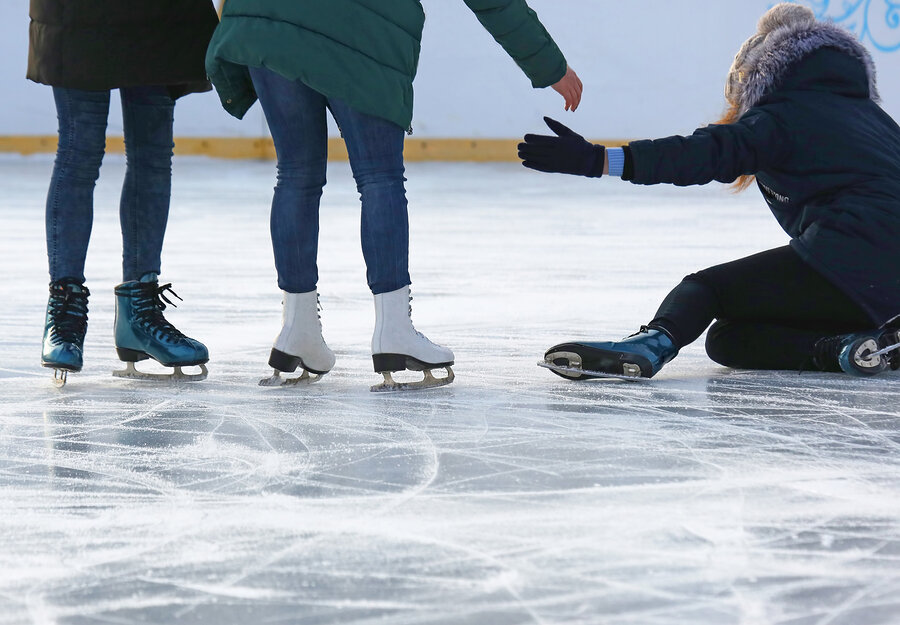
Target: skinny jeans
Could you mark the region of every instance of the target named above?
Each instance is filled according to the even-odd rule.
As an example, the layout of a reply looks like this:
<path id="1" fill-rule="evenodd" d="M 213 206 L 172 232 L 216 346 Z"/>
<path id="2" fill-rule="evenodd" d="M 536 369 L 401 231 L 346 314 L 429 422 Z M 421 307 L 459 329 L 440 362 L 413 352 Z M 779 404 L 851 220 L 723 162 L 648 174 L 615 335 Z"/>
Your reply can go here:
<path id="1" fill-rule="evenodd" d="M 123 250 L 122 281 L 136 280 L 147 273 L 160 273 L 162 248 L 170 206 L 173 138 L 174 101 L 165 86 L 119 88 L 122 105 L 126 160 L 126 169 L 119 207 Z M 55 87 L 53 91 L 58 117 L 58 146 L 46 203 L 46 237 L 51 282 L 68 277 L 84 283 L 85 261 L 92 228 L 95 187 L 104 155 L 111 91 L 92 91 Z"/>
<path id="2" fill-rule="evenodd" d="M 408 261 L 409 233 L 403 157 L 404 129 L 392 122 L 355 110 L 339 98 L 327 97 L 299 81 L 289 80 L 268 69 L 250 67 L 250 74 L 274 141 L 277 158 L 277 179 L 271 208 L 270 227 L 279 288 L 286 292 L 303 293 L 316 289 L 318 278 L 317 259 L 320 199 L 326 182 L 327 140 L 326 112 L 330 110 L 341 131 L 348 151 L 351 168 L 361 200 L 361 244 L 367 270 L 366 277 L 369 288 L 375 294 L 393 291 L 409 284 Z"/>

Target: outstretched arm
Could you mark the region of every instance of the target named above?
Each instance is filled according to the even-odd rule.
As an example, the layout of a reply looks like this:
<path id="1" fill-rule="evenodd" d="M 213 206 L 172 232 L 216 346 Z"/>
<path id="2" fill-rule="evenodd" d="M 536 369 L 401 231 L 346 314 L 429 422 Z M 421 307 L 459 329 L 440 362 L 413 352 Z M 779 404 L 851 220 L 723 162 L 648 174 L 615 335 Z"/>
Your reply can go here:
<path id="1" fill-rule="evenodd" d="M 754 109 L 732 124 L 711 125 L 698 129 L 690 136 L 675 136 L 653 140 L 632 141 L 626 148 L 630 162 L 625 177 L 636 184 L 670 183 L 678 186 L 701 185 L 714 181 L 730 183 L 743 175 L 752 175 L 781 161 L 789 148 L 786 133 L 774 116 L 760 109 Z"/>
<path id="2" fill-rule="evenodd" d="M 713 125 L 699 129 L 689 136 L 673 136 L 662 139 L 635 141 L 622 149 L 608 150 L 603 146 L 592 144 L 555 120 L 544 118 L 547 124 L 556 136 L 527 134 L 517 148 L 525 166 L 539 171 L 565 173 L 596 177 L 612 172 L 638 184 L 669 183 L 682 186 L 705 184 L 714 180 L 728 183 L 745 174 L 753 174 L 777 163 L 786 156 L 789 144 L 776 118 L 761 110 L 754 110 L 733 124 Z"/>

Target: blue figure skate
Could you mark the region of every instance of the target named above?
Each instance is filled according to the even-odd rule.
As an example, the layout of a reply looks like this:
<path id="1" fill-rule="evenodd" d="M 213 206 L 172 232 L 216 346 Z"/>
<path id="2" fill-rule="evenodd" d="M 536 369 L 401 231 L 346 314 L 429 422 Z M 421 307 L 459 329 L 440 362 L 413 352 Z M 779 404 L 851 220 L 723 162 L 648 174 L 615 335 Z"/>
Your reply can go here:
<path id="1" fill-rule="evenodd" d="M 165 296 L 166 290 L 180 300 L 171 288 L 171 284 L 159 285 L 155 274 L 144 275 L 139 281 L 129 281 L 116 286 L 115 344 L 119 359 L 127 363 L 126 369 L 112 372 L 117 377 L 144 379 L 172 379 L 198 381 L 207 378 L 208 350 L 202 343 L 183 334 L 165 319 L 162 313 L 167 304 L 175 305 Z M 140 372 L 135 367 L 133 363 L 151 358 L 164 366 L 174 368 L 173 374 L 155 374 Z M 194 374 L 185 374 L 181 368 L 187 366 L 199 366 L 201 372 Z"/>
<path id="2" fill-rule="evenodd" d="M 645 379 L 653 377 L 663 366 L 678 354 L 678 349 L 668 334 L 661 330 L 643 326 L 640 331 L 618 342 L 572 342 L 560 344 L 551 348 L 545 353 L 544 360 L 538 364 L 565 378 L 576 380 L 607 377 L 629 379 Z"/>
<path id="3" fill-rule="evenodd" d="M 818 369 L 825 371 L 837 368 L 850 375 L 858 377 L 867 377 L 876 375 L 887 370 L 900 368 L 900 330 L 877 329 L 866 332 L 859 332 L 823 338 L 815 343 L 813 362 Z"/>
<path id="4" fill-rule="evenodd" d="M 47 308 L 42 346 L 41 363 L 43 367 L 54 369 L 54 384 L 60 388 L 66 384 L 68 372 L 79 372 L 83 365 L 83 345 L 87 327 L 88 313 L 87 301 L 90 292 L 82 283 L 70 278 L 64 278 L 50 283 L 50 293 Z"/>

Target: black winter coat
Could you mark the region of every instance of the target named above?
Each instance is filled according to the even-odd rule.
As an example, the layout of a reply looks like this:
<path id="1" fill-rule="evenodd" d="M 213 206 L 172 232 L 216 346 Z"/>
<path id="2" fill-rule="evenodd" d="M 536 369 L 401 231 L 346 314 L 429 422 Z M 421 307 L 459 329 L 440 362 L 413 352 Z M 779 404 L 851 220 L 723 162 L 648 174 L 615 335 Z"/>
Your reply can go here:
<path id="1" fill-rule="evenodd" d="M 87 90 L 104 90 L 132 86 L 166 85 L 174 97 L 190 92 L 210 90 L 205 70 L 205 52 L 218 20 L 212 0 L 30 0 L 30 39 L 27 78 L 48 85 Z"/>
<path id="2" fill-rule="evenodd" d="M 900 316 L 900 127 L 871 99 L 874 76 L 860 59 L 834 47 L 821 47 L 789 65 L 772 90 L 767 93 L 734 124 L 714 125 L 699 129 L 690 136 L 631 142 L 627 151 L 626 178 L 637 184 L 672 183 L 678 185 L 704 184 L 714 180 L 730 183 L 742 175 L 754 174 L 766 202 L 783 229 L 791 236 L 791 245 L 801 258 L 858 303 L 879 327 Z"/>

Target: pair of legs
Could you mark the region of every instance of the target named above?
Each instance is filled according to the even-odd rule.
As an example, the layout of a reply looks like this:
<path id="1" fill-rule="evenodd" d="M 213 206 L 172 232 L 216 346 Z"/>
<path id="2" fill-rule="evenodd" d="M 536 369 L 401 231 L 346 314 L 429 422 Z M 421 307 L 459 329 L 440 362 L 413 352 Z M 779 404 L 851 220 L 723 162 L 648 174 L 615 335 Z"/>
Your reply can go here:
<path id="1" fill-rule="evenodd" d="M 688 276 L 665 298 L 648 327 L 666 331 L 678 349 L 695 341 L 715 319 L 707 334 L 706 349 L 711 359 L 723 365 L 736 368 L 800 370 L 813 368 L 814 345 L 824 337 L 872 329 L 874 324 L 859 306 L 802 260 L 791 247 L 785 246 L 710 268 Z M 839 370 L 833 363 L 828 369 Z"/>
<path id="2" fill-rule="evenodd" d="M 896 350 L 900 333 L 876 328 L 862 308 L 803 261 L 791 247 L 785 246 L 710 268 L 688 276 L 667 295 L 653 319 L 637 333 L 618 342 L 570 342 L 553 346 L 545 355 L 544 366 L 564 377 L 579 379 L 608 376 L 651 378 L 685 346 L 696 340 L 715 320 L 707 335 L 706 351 L 713 360 L 726 366 L 749 369 L 816 370 L 841 371 L 860 376 L 873 375 L 899 363 L 896 356 L 885 355 Z"/>
<path id="3" fill-rule="evenodd" d="M 181 376 L 181 365 L 202 365 L 209 359 L 206 346 L 181 334 L 162 315 L 165 286 L 159 287 L 157 280 L 171 197 L 174 101 L 165 86 L 120 88 L 126 155 L 126 172 L 120 200 L 120 218 L 123 246 L 123 283 L 116 287 L 115 343 L 119 357 L 130 365 L 122 374 L 128 377 L 145 377 L 133 369 L 133 362 L 151 358 L 174 368 L 180 377 L 205 378 L 205 367 L 201 376 Z M 57 369 L 57 382 L 64 385 L 67 372 L 82 369 L 82 351 L 87 325 L 88 290 L 85 286 L 84 266 L 93 223 L 93 194 L 105 151 L 110 92 L 53 87 L 58 117 L 58 148 L 46 204 L 46 237 L 51 283 L 42 349 L 42 365 Z"/>
<path id="4" fill-rule="evenodd" d="M 120 88 L 126 151 L 126 172 L 120 202 L 120 218 L 123 246 L 123 281 L 137 280 L 147 273 L 159 273 L 161 251 L 168 217 L 171 189 L 174 101 L 164 86 Z M 110 101 L 110 91 L 92 91 L 55 87 L 53 91 L 56 104 L 59 124 L 59 143 L 46 205 L 46 233 L 51 281 L 69 278 L 84 282 L 84 265 L 93 222 L 93 194 L 104 154 Z"/>
<path id="5" fill-rule="evenodd" d="M 330 109 L 342 133 L 361 200 L 361 244 L 366 265 L 368 285 L 375 298 L 376 323 L 371 346 L 375 371 L 385 374 L 385 384 L 371 390 L 393 390 L 400 387 L 433 386 L 452 381 L 453 354 L 450 350 L 434 344 L 414 329 L 410 318 L 408 257 L 409 233 L 403 159 L 404 129 L 390 121 L 356 110 L 340 99 L 328 97 L 298 80 L 289 80 L 265 67 L 248 69 L 272 134 L 277 154 L 277 180 L 271 210 L 270 226 L 279 286 L 284 293 L 283 326 L 270 355 L 269 363 L 275 371 L 273 377 L 260 381 L 264 386 L 317 380 L 332 368 L 336 359 L 322 337 L 317 308 L 317 258 L 320 200 L 326 180 L 327 156 L 327 113 Z M 389 374 L 406 368 L 426 371 L 424 381 L 406 385 L 394 383 Z M 301 377 L 286 381 L 280 378 L 280 372 L 294 372 L 299 365 L 304 368 Z M 429 370 L 435 367 L 448 368 L 448 378 L 434 380 Z"/>
<path id="6" fill-rule="evenodd" d="M 264 68 L 250 68 L 251 76 L 273 138 L 277 155 L 277 181 L 272 205 L 270 225 L 279 287 L 288 293 L 304 293 L 316 289 L 320 198 L 326 181 L 327 153 L 327 133 L 326 114 L 329 109 L 339 126 L 347 147 L 350 163 L 362 203 L 361 242 L 367 269 L 367 282 L 373 294 L 390 292 L 410 284 L 408 269 L 409 234 L 403 158 L 404 130 L 392 122 L 357 111 L 339 99 L 327 97 L 299 81 L 292 81 Z"/>

